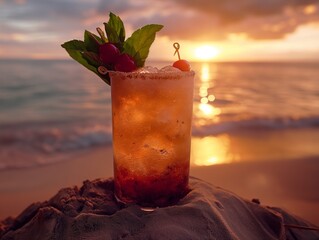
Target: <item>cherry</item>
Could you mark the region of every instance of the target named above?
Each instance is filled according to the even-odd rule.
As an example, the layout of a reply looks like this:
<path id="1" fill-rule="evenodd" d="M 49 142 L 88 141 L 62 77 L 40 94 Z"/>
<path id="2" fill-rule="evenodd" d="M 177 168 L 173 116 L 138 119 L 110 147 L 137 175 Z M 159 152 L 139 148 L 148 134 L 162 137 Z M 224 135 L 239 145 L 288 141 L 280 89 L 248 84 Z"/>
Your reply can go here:
<path id="1" fill-rule="evenodd" d="M 137 69 L 137 67 L 134 61 L 130 55 L 129 57 L 129 55 L 125 53 L 120 55 L 119 56 L 116 60 L 114 67 L 115 71 L 127 72 L 131 72 Z"/>
<path id="2" fill-rule="evenodd" d="M 178 60 L 173 63 L 173 67 L 180 69 L 182 71 L 190 71 L 191 69 L 190 65 L 188 61 L 180 58 L 179 50 L 180 46 L 179 43 L 175 42 L 173 45 L 174 49 L 175 47 L 175 51 L 174 55 L 177 54 L 179 60 Z"/>
<path id="3" fill-rule="evenodd" d="M 188 61 L 183 59 L 180 59 L 173 63 L 173 67 L 180 69 L 182 71 L 190 71 L 191 69 L 190 65 Z"/>
<path id="4" fill-rule="evenodd" d="M 105 43 L 101 45 L 100 45 L 99 49 L 99 53 L 100 59 L 104 64 L 114 64 L 116 60 L 120 54 L 120 52 L 119 50 L 114 44 L 110 43 Z"/>

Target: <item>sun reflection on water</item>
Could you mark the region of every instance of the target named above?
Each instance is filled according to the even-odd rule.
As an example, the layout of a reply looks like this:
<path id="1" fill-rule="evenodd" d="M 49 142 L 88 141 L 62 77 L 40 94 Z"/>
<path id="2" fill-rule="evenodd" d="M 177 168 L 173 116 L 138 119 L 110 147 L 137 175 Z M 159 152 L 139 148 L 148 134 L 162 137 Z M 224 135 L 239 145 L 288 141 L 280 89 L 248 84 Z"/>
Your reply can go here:
<path id="1" fill-rule="evenodd" d="M 203 64 L 201 70 L 201 81 L 204 82 L 208 82 L 211 78 L 210 73 L 210 69 L 208 64 Z"/>
<path id="2" fill-rule="evenodd" d="M 207 103 L 202 103 L 198 105 L 200 106 L 199 107 L 200 111 L 204 114 L 203 115 L 209 116 L 207 117 L 212 117 L 213 119 L 213 117 L 218 115 L 222 112 L 221 111 L 219 108 L 215 108 L 215 107 Z"/>
<path id="3" fill-rule="evenodd" d="M 199 101 L 196 105 L 194 109 L 195 120 L 194 124 L 198 126 L 212 125 L 213 124 L 220 121 L 219 118 L 222 111 L 219 107 L 214 106 L 214 101 L 217 99 L 211 91 L 215 84 L 216 77 L 216 69 L 210 69 L 214 65 L 203 64 L 201 68 L 200 81 L 198 87 L 198 91 Z M 229 153 L 229 149 L 230 141 L 227 135 L 222 135 L 218 136 L 212 136 L 201 138 L 192 138 L 192 159 L 191 161 L 193 165 L 200 166 L 205 166 L 230 162 L 233 157 Z"/>
<path id="4" fill-rule="evenodd" d="M 218 115 L 221 114 L 221 109 L 217 108 L 218 107 L 213 106 L 213 101 L 214 102 L 216 98 L 213 94 L 209 92 L 214 85 L 214 81 L 216 78 L 216 69 L 210 69 L 211 65 L 207 64 L 203 64 L 201 68 L 200 80 L 200 84 L 198 90 L 198 94 L 200 103 L 195 106 L 194 113 L 195 116 L 198 120 L 197 124 L 201 125 L 208 121 L 214 122 L 218 122 Z"/>
<path id="5" fill-rule="evenodd" d="M 212 136 L 201 138 L 193 138 L 192 140 L 191 159 L 191 163 L 196 166 L 206 166 L 218 164 L 228 163 L 233 161 L 234 157 L 229 153 L 229 149 L 230 141 L 228 135 L 221 135 L 219 136 Z"/>

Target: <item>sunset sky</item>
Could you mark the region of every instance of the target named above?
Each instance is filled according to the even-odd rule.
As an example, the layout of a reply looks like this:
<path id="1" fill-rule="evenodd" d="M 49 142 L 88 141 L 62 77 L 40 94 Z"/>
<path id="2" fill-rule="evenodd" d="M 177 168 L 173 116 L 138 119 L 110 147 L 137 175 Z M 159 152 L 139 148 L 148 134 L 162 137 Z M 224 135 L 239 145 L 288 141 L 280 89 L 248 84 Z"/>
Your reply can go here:
<path id="1" fill-rule="evenodd" d="M 108 20 L 108 13 L 111 11 L 120 16 L 125 24 L 128 36 L 136 29 L 146 24 L 153 23 L 163 24 L 164 28 L 158 35 L 151 49 L 150 59 L 158 59 L 165 60 L 172 59 L 174 51 L 172 44 L 177 41 L 181 44 L 181 57 L 191 60 L 248 61 L 258 60 L 262 61 L 285 60 L 319 60 L 319 0 L 239 0 L 235 1 L 227 0 L 178 0 L 174 1 L 162 0 L 43 0 L 0 0 L 0 58 L 14 58 L 59 59 L 69 58 L 59 44 L 72 39 L 83 39 L 84 28 L 95 33 L 95 27 L 103 27 L 102 23 Z"/>

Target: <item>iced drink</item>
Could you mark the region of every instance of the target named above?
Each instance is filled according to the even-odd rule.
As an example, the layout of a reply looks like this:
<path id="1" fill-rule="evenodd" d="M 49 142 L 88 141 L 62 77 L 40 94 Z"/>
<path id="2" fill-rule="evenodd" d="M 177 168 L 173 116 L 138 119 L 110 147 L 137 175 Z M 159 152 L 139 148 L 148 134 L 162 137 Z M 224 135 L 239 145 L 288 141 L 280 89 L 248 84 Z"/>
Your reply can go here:
<path id="1" fill-rule="evenodd" d="M 147 207 L 166 206 L 175 203 L 188 192 L 188 185 L 190 154 L 191 126 L 193 99 L 194 72 L 170 72 L 161 71 L 152 73 L 129 72 L 131 73 L 115 72 L 110 72 L 111 82 L 112 106 L 114 167 L 115 193 L 117 198 L 126 203 L 136 203 Z"/>

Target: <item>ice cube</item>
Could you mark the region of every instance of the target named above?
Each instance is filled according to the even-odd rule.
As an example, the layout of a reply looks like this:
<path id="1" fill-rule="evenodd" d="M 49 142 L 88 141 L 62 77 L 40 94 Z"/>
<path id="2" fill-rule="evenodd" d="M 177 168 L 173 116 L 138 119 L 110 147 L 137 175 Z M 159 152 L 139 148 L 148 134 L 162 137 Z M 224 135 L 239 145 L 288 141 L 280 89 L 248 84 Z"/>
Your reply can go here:
<path id="1" fill-rule="evenodd" d="M 166 66 L 162 68 L 158 71 L 161 72 L 181 72 L 181 70 L 172 66 Z"/>
<path id="2" fill-rule="evenodd" d="M 158 68 L 150 66 L 146 66 L 141 68 L 140 68 L 135 71 L 135 72 L 140 73 L 155 73 L 159 72 Z"/>

